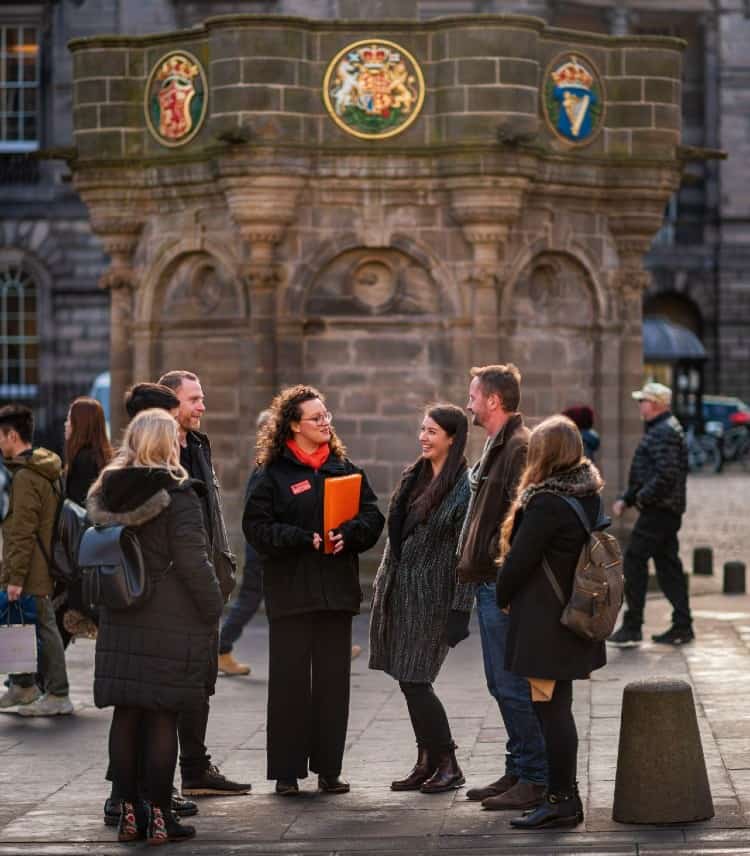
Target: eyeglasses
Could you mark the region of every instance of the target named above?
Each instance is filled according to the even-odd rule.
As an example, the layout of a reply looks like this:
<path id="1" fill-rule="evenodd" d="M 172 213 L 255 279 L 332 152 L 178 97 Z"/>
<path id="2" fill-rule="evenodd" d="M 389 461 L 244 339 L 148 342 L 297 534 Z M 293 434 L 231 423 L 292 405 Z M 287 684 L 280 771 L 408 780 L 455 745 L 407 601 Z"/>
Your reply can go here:
<path id="1" fill-rule="evenodd" d="M 333 418 L 332 414 L 328 410 L 324 414 L 313 417 L 307 417 L 300 420 L 301 421 L 308 421 L 312 422 L 317 425 L 321 425 L 330 424 Z"/>

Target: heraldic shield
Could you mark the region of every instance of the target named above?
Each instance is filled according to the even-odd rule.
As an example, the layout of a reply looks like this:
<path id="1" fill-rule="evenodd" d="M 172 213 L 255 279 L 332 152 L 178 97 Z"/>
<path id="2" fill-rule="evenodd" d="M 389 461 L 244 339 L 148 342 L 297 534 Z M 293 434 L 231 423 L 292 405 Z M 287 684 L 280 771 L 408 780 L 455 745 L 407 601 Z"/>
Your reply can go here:
<path id="1" fill-rule="evenodd" d="M 329 63 L 323 83 L 323 98 L 328 114 L 341 129 L 354 136 L 364 139 L 384 139 L 402 132 L 414 122 L 419 114 L 424 100 L 425 88 L 422 72 L 415 58 L 397 43 L 375 38 L 353 43 L 342 49 Z"/>
<path id="2" fill-rule="evenodd" d="M 604 103 L 602 87 L 598 73 L 592 63 L 579 55 L 566 54 L 557 57 L 549 66 L 545 78 L 543 97 L 544 110 L 548 125 L 558 138 L 570 144 L 581 145 L 591 143 L 602 124 Z"/>
<path id="3" fill-rule="evenodd" d="M 205 74 L 198 60 L 185 51 L 168 53 L 156 63 L 148 79 L 145 96 L 145 110 L 149 131 L 163 145 L 172 147 L 183 145 L 193 138 L 200 128 L 205 117 L 207 102 L 206 94 L 207 90 Z"/>

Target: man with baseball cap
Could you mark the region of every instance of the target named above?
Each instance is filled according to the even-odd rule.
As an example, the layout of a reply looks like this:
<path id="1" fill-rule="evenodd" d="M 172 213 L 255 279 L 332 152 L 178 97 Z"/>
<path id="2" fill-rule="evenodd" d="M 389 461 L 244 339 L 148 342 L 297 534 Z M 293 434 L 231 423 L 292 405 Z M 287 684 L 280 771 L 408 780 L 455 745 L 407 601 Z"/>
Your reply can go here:
<path id="1" fill-rule="evenodd" d="M 687 444 L 681 425 L 670 410 L 672 395 L 670 388 L 660 383 L 650 382 L 631 394 L 637 402 L 645 427 L 644 434 L 634 454 L 630 469 L 627 491 L 613 504 L 613 514 L 619 518 L 628 507 L 635 506 L 640 513 L 632 532 L 624 558 L 625 596 L 627 606 L 622 625 L 607 641 L 617 647 L 635 647 L 641 642 L 648 577 L 648 559 L 654 559 L 659 586 L 673 606 L 672 625 L 666 632 L 652 636 L 653 642 L 676 645 L 686 644 L 694 639 L 687 587 L 679 554 L 678 534 L 686 504 L 686 484 L 688 468 Z"/>

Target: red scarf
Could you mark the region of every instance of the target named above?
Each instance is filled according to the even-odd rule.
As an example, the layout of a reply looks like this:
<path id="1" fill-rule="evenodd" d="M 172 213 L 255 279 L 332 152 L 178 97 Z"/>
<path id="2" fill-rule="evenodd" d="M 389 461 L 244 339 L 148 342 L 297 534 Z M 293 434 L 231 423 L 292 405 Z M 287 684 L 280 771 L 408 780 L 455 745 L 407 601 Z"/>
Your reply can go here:
<path id="1" fill-rule="evenodd" d="M 292 453 L 299 462 L 312 468 L 316 471 L 328 460 L 330 453 L 330 447 L 327 442 L 320 445 L 315 452 L 311 454 L 304 451 L 294 440 L 291 439 L 286 441 L 286 446 Z"/>

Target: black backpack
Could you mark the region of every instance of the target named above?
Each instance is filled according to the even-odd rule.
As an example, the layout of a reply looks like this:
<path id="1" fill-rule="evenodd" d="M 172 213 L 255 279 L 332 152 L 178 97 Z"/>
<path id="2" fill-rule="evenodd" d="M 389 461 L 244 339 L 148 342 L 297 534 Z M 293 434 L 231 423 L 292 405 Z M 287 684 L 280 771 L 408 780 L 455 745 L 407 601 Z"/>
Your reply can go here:
<path id="1" fill-rule="evenodd" d="M 147 571 L 136 529 L 123 525 L 91 526 L 85 530 L 81 539 L 78 555 L 78 562 L 82 570 L 82 598 L 85 607 L 91 609 L 102 606 L 112 610 L 122 610 L 140 607 L 151 597 L 155 576 Z M 171 566 L 171 561 L 159 577 L 165 575 Z"/>
<path id="2" fill-rule="evenodd" d="M 53 578 L 69 585 L 78 581 L 82 575 L 78 560 L 79 545 L 84 531 L 89 524 L 87 517 L 86 510 L 72 500 L 64 496 L 62 480 L 58 479 L 53 485 L 53 492 L 58 498 L 49 553 L 46 549 L 38 532 L 36 536 L 38 544 L 47 563 L 50 574 Z"/>

